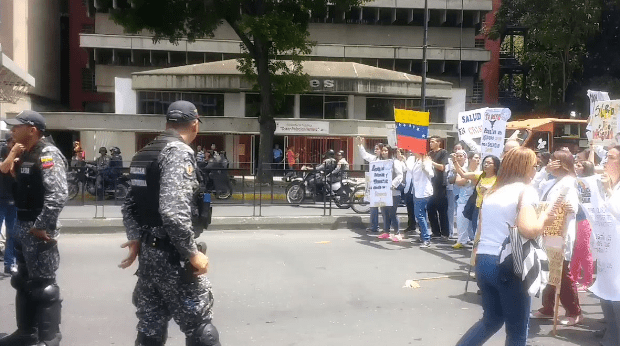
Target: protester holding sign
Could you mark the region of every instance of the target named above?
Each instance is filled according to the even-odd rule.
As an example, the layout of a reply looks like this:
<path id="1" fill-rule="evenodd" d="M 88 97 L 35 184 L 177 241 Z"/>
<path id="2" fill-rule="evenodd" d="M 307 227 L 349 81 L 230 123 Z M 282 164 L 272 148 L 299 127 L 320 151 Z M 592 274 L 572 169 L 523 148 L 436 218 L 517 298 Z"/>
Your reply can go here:
<path id="1" fill-rule="evenodd" d="M 362 137 L 358 136 L 357 138 L 359 152 L 361 157 L 366 161 L 370 163 L 379 159 L 380 154 L 384 144 L 380 143 L 376 144 L 374 148 L 374 155 L 366 151 L 363 144 L 364 140 Z M 370 226 L 367 230 L 370 232 L 378 232 L 379 227 L 378 222 L 378 207 L 370 207 Z"/>
<path id="2" fill-rule="evenodd" d="M 474 192 L 475 187 L 475 183 L 458 175 L 455 181 L 455 186 L 460 186 L 457 202 L 457 229 L 459 236 L 457 241 L 452 247 L 456 249 L 461 249 L 469 241 L 473 241 L 475 236 L 474 227 L 472 220 L 467 219 L 463 214 L 464 207 L 471 196 Z M 480 162 L 480 155 L 474 151 L 470 151 L 467 156 L 469 165 L 466 169 L 466 172 L 474 172 L 478 170 Z M 456 159 L 460 167 L 462 167 L 466 160 L 458 158 L 458 152 Z"/>
<path id="3" fill-rule="evenodd" d="M 431 179 L 433 178 L 434 172 L 431 159 L 427 156 L 418 153 L 414 153 L 415 160 L 411 168 L 412 181 L 414 192 L 414 213 L 420 229 L 420 237 L 418 241 L 421 245 L 420 248 L 426 248 L 430 247 L 430 232 L 427 217 L 427 205 L 433 193 L 433 187 Z M 412 238 L 411 243 L 415 242 Z"/>
<path id="4" fill-rule="evenodd" d="M 381 160 L 387 160 L 391 165 L 391 173 L 385 178 L 390 181 L 389 187 L 391 192 L 392 200 L 391 205 L 382 206 L 381 208 L 384 224 L 383 233 L 377 237 L 380 239 L 385 239 L 389 238 L 393 241 L 397 242 L 402 241 L 402 236 L 399 229 L 399 221 L 396 212 L 399 204 L 401 192 L 399 187 L 403 180 L 403 173 L 402 166 L 396 155 L 396 150 L 388 146 L 383 146 L 381 153 Z M 390 237 L 390 228 L 394 228 L 394 235 Z"/>
<path id="5" fill-rule="evenodd" d="M 597 262 L 597 275 L 595 283 L 590 287 L 590 291 L 600 298 L 604 317 L 607 325 L 607 329 L 601 344 L 607 346 L 620 345 L 620 262 L 618 258 L 620 250 L 620 146 L 614 146 L 608 151 L 604 174 L 581 178 L 580 185 L 589 198 L 586 208 L 586 214 L 592 226 L 592 230 L 595 237 L 593 245 L 594 256 Z"/>
<path id="6" fill-rule="evenodd" d="M 554 201 L 558 199 L 563 191 L 567 191 L 564 198 L 566 207 L 564 223 L 564 227 L 560 230 L 562 234 L 544 234 L 548 237 L 561 235 L 564 239 L 564 257 L 560 288 L 560 300 L 566 311 L 566 317 L 559 321 L 565 325 L 574 325 L 583 321 L 576 284 L 569 269 L 576 236 L 576 213 L 579 201 L 576 185 L 574 163 L 574 159 L 570 152 L 563 150 L 558 150 L 552 154 L 550 161 L 546 169 L 554 178 L 542 181 L 538 187 L 543 201 Z M 547 285 L 543 292 L 542 303 L 542 308 L 532 314 L 532 318 L 553 318 L 555 302 L 555 286 Z"/>
<path id="7" fill-rule="evenodd" d="M 542 234 L 545 226 L 553 222 L 554 216 L 552 212 L 543 211 L 538 217 L 534 207 L 539 201 L 537 191 L 528 185 L 536 172 L 536 155 L 531 149 L 520 147 L 506 154 L 495 185 L 491 188 L 483 203 L 480 215 L 481 226 L 475 266 L 476 275 L 482 296 L 482 306 L 484 311 L 482 319 L 469 329 L 457 344 L 461 346 L 482 345 L 505 324 L 506 334 L 506 345 L 517 346 L 526 346 L 531 298 L 523 281 L 514 273 L 512 264 L 505 262 L 500 266 L 500 251 L 504 242 L 509 235 L 509 225 L 516 224 L 522 237 L 533 239 Z"/>
<path id="8" fill-rule="evenodd" d="M 494 185 L 496 183 L 497 175 L 500 169 L 500 160 L 495 156 L 488 155 L 490 156 L 485 157 L 482 163 L 482 171 L 465 172 L 461 166 L 455 163 L 455 169 L 460 176 L 471 181 L 475 184 L 476 195 L 472 218 L 472 222 L 474 233 L 476 232 L 478 223 L 478 216 L 480 208 L 481 207 L 486 194 Z"/>

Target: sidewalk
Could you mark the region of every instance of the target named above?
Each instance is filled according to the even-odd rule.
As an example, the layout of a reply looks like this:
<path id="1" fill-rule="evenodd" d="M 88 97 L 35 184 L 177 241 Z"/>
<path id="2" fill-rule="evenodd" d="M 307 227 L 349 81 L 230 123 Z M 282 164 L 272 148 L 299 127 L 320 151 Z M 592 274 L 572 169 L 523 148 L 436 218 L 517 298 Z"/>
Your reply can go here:
<path id="1" fill-rule="evenodd" d="M 250 205 L 224 205 L 220 204 L 213 206 L 213 213 L 212 222 L 208 230 L 258 230 L 263 229 L 282 230 L 337 229 L 341 228 L 354 229 L 361 229 L 367 227 L 369 220 L 369 214 L 357 214 L 351 209 L 341 209 L 333 208 L 329 217 L 329 209 L 324 211 L 322 203 L 308 205 L 292 206 L 285 204 L 263 204 L 262 207 Z M 117 205 L 96 206 L 92 205 L 84 206 L 65 206 L 59 217 L 63 232 L 70 233 L 108 233 L 125 231 L 122 221 L 121 207 Z M 401 207 L 398 211 L 402 229 L 407 220 L 406 209 Z"/>

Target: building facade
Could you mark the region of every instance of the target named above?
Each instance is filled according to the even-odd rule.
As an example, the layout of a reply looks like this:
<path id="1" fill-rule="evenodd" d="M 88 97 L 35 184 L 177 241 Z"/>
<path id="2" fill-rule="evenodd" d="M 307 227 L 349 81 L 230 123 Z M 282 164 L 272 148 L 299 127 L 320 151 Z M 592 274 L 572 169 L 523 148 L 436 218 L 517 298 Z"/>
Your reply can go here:
<path id="1" fill-rule="evenodd" d="M 24 109 L 43 110 L 59 109 L 63 97 L 62 88 L 62 57 L 64 41 L 63 36 L 63 19 L 60 0 L 22 0 L 18 1 L 0 1 L 0 47 L 2 63 L 0 67 L 0 93 L 13 93 L 21 97 L 9 97 L 0 102 L 0 116 L 4 117 L 7 113 L 20 111 Z M 15 89 L 11 86 L 17 86 L 19 91 Z"/>
<path id="2" fill-rule="evenodd" d="M 184 65 L 233 59 L 241 55 L 241 42 L 232 29 L 224 23 L 217 29 L 213 38 L 199 39 L 194 42 L 180 41 L 177 45 L 164 41 L 153 43 L 152 36 L 146 31 L 133 35 L 125 34 L 123 28 L 113 22 L 99 0 L 70 0 L 71 13 L 82 12 L 81 22 L 72 20 L 71 36 L 79 35 L 80 46 L 83 50 L 75 64 L 71 64 L 72 76 L 82 76 L 81 80 L 72 79 L 72 91 L 80 87 L 84 89 L 83 93 L 73 92 L 71 102 L 73 110 L 94 110 L 109 111 L 113 108 L 114 77 L 127 78 L 134 72 Z M 339 12 L 329 5 L 323 13 L 313 13 L 309 29 L 310 39 L 317 42 L 308 58 L 312 60 L 354 62 L 415 75 L 421 75 L 422 60 L 424 0 L 375 0 L 346 12 Z M 482 78 L 496 79 L 492 73 L 482 74 L 482 65 L 491 60 L 491 53 L 480 33 L 487 15 L 494 9 L 494 0 L 429 0 L 428 61 L 428 77 L 450 82 L 456 87 L 466 90 L 466 103 L 491 103 L 497 98 L 483 96 L 493 89 L 492 82 L 485 82 Z M 115 0 L 114 4 L 121 7 L 126 0 Z"/>

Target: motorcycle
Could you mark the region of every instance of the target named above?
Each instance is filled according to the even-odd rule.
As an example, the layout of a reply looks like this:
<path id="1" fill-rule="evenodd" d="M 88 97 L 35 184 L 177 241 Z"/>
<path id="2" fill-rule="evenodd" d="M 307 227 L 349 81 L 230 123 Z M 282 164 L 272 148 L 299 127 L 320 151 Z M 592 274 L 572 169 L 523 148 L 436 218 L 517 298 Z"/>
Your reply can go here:
<path id="1" fill-rule="evenodd" d="M 311 197 L 315 200 L 321 200 L 323 196 L 332 200 L 338 208 L 344 209 L 349 208 L 351 196 L 355 183 L 349 179 L 345 179 L 332 182 L 326 181 L 321 173 L 313 170 L 309 170 L 304 173 L 303 177 L 296 177 L 286 186 L 286 199 L 289 204 L 297 205 L 301 204 L 306 197 Z"/>
<path id="2" fill-rule="evenodd" d="M 206 192 L 213 193 L 217 199 L 225 200 L 231 198 L 233 193 L 232 185 L 236 183 L 233 177 L 229 177 L 228 172 L 221 163 L 214 161 L 205 163 L 201 162 L 198 163 L 198 167 L 202 173 Z"/>
<path id="3" fill-rule="evenodd" d="M 69 194 L 69 198 L 72 199 L 76 197 L 80 190 L 84 191 L 93 196 L 97 196 L 97 187 L 98 183 L 97 179 L 99 172 L 95 164 L 85 163 L 85 165 L 67 173 L 67 178 Z M 110 197 L 118 199 L 123 199 L 127 196 L 130 186 L 128 173 L 121 173 L 115 180 L 111 179 L 101 179 L 104 185 L 103 187 L 104 197 Z"/>

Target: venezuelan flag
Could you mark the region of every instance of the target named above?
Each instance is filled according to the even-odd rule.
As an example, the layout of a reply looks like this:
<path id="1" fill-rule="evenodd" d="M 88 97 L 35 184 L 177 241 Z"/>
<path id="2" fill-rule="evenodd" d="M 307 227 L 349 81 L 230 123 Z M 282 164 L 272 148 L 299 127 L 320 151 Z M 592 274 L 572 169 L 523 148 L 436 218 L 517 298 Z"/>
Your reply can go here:
<path id="1" fill-rule="evenodd" d="M 425 154 L 427 151 L 427 144 L 429 121 L 429 112 L 423 112 L 408 110 L 394 109 L 396 126 L 397 142 L 399 148 L 411 150 L 412 152 Z"/>

